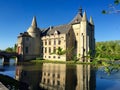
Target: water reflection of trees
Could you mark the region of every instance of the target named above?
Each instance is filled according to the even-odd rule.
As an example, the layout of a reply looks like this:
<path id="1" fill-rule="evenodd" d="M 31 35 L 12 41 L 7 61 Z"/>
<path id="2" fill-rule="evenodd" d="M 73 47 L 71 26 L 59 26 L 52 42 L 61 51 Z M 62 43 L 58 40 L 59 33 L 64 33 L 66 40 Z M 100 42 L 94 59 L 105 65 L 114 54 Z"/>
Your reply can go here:
<path id="1" fill-rule="evenodd" d="M 30 85 L 31 90 L 45 90 L 43 89 L 52 90 L 95 90 L 96 78 L 94 69 L 89 65 L 72 65 L 60 64 L 44 63 L 44 64 L 36 66 L 36 65 L 32 67 L 30 66 L 21 66 L 17 67 L 16 72 L 16 79 L 26 83 L 29 85 Z"/>

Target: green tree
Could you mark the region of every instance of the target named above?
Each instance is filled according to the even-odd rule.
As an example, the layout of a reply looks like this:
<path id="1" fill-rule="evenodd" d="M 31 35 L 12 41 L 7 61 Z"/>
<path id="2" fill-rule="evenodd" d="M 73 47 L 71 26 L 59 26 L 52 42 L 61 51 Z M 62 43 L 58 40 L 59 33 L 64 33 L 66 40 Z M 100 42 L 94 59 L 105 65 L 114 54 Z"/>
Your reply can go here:
<path id="1" fill-rule="evenodd" d="M 14 44 L 13 51 L 16 52 L 17 46 L 17 44 Z"/>
<path id="2" fill-rule="evenodd" d="M 120 4 L 120 0 L 114 0 L 114 4 L 109 4 L 108 9 L 109 10 L 102 10 L 102 13 L 105 14 L 118 13 L 120 13 L 120 10 L 115 7 Z"/>
<path id="3" fill-rule="evenodd" d="M 4 50 L 7 52 L 13 52 L 13 48 L 11 47 L 9 47 Z"/>
<path id="4" fill-rule="evenodd" d="M 106 60 L 113 60 L 120 59 L 120 40 L 116 40 L 118 41 L 111 41 L 101 42 L 97 42 L 96 45 L 96 57 L 99 57 L 99 59 Z"/>

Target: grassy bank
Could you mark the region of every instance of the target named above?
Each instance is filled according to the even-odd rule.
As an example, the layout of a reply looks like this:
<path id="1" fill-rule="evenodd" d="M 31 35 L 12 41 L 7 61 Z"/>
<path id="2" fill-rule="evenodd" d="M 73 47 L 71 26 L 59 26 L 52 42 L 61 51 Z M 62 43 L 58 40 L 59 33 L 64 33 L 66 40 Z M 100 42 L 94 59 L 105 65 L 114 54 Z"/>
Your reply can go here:
<path id="1" fill-rule="evenodd" d="M 41 63 L 52 63 L 65 64 L 91 64 L 91 62 L 86 62 L 74 61 L 57 61 L 53 60 L 55 61 L 47 60 L 34 60 L 30 61 L 33 62 L 37 64 L 38 62 L 38 64 Z"/>

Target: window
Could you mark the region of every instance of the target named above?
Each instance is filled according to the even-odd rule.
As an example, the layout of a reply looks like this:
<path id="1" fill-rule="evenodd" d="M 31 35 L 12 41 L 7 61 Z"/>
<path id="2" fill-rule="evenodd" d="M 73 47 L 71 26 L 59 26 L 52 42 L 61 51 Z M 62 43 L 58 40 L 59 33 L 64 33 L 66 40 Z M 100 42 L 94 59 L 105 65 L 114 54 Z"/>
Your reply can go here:
<path id="1" fill-rule="evenodd" d="M 46 79 L 44 77 L 43 82 L 44 84 L 46 80 Z"/>
<path id="2" fill-rule="evenodd" d="M 47 40 L 45 40 L 45 45 L 47 45 Z"/>
<path id="3" fill-rule="evenodd" d="M 29 41 L 29 37 L 26 37 L 26 41 Z"/>
<path id="4" fill-rule="evenodd" d="M 48 84 L 50 83 L 50 79 L 47 80 Z"/>
<path id="5" fill-rule="evenodd" d="M 58 73 L 57 78 L 60 78 L 60 74 L 59 75 Z"/>
<path id="6" fill-rule="evenodd" d="M 55 76 L 55 74 L 53 74 L 53 79 Z"/>
<path id="7" fill-rule="evenodd" d="M 77 41 L 75 39 L 75 45 L 74 45 L 76 49 L 77 47 Z"/>
<path id="8" fill-rule="evenodd" d="M 53 58 L 56 58 L 54 55 Z"/>
<path id="9" fill-rule="evenodd" d="M 61 43 L 61 40 L 58 40 L 58 45 L 62 44 Z"/>
<path id="10" fill-rule="evenodd" d="M 53 85 L 55 85 L 55 81 L 53 79 Z"/>
<path id="11" fill-rule="evenodd" d="M 51 45 L 51 40 L 49 40 L 49 45 Z"/>
<path id="12" fill-rule="evenodd" d="M 57 85 L 60 85 L 60 81 L 57 81 Z"/>
<path id="13" fill-rule="evenodd" d="M 54 53 L 56 53 L 56 47 L 54 47 L 53 50 Z"/>
<path id="14" fill-rule="evenodd" d="M 44 47 L 41 48 L 41 53 L 43 53 Z"/>
<path id="15" fill-rule="evenodd" d="M 70 36 L 70 33 L 68 33 L 68 36 Z"/>
<path id="16" fill-rule="evenodd" d="M 51 47 L 49 47 L 49 53 L 51 53 Z"/>
<path id="17" fill-rule="evenodd" d="M 45 47 L 45 53 L 47 53 L 47 47 Z"/>
<path id="18" fill-rule="evenodd" d="M 78 32 L 77 35 L 78 37 Z"/>
<path id="19" fill-rule="evenodd" d="M 25 47 L 25 53 L 28 53 L 28 47 Z"/>
<path id="20" fill-rule="evenodd" d="M 48 57 L 51 58 L 51 56 Z"/>
<path id="21" fill-rule="evenodd" d="M 48 73 L 48 76 L 50 76 L 50 73 Z"/>
<path id="22" fill-rule="evenodd" d="M 56 40 L 54 38 L 54 45 L 56 45 Z"/>
<path id="23" fill-rule="evenodd" d="M 58 59 L 60 59 L 60 56 L 58 56 Z"/>
<path id="24" fill-rule="evenodd" d="M 45 71 L 44 73 L 44 77 L 46 75 Z"/>

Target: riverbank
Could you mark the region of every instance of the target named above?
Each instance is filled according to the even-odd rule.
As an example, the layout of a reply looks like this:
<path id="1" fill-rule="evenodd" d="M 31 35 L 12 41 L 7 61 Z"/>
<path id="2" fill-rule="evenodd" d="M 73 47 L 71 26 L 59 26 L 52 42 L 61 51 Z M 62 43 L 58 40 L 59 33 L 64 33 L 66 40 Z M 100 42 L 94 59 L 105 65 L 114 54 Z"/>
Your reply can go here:
<path id="1" fill-rule="evenodd" d="M 8 90 L 8 88 L 6 88 L 0 81 L 0 90 Z"/>
<path id="2" fill-rule="evenodd" d="M 31 60 L 33 61 L 29 61 L 37 64 L 42 63 L 52 63 L 65 64 L 93 64 L 90 62 L 86 62 L 74 61 L 57 61 L 45 60 Z"/>
<path id="3" fill-rule="evenodd" d="M 27 83 L 21 82 L 20 82 L 6 75 L 0 74 L 0 82 L 7 88 L 9 89 L 7 90 L 28 90 L 29 86 L 30 85 L 25 84 Z"/>

